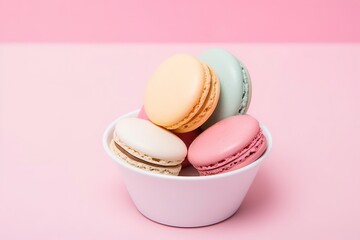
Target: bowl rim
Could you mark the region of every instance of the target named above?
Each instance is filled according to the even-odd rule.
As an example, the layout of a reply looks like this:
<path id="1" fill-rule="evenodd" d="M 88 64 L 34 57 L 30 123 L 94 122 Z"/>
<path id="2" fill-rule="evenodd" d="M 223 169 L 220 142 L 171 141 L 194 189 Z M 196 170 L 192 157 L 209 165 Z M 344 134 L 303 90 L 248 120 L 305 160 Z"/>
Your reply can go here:
<path id="1" fill-rule="evenodd" d="M 125 168 L 129 170 L 145 176 L 163 179 L 181 181 L 206 181 L 220 178 L 224 178 L 239 174 L 248 170 L 255 167 L 263 162 L 268 156 L 272 148 L 272 137 L 270 132 L 266 126 L 260 122 L 260 126 L 266 138 L 267 142 L 267 148 L 261 157 L 252 163 L 236 170 L 214 175 L 202 176 L 179 176 L 160 174 L 148 171 L 143 170 L 129 164 L 121 160 L 114 155 L 111 150 L 108 143 L 109 136 L 113 134 L 113 131 L 117 122 L 121 119 L 129 117 L 135 116 L 139 113 L 140 109 L 136 109 L 126 113 L 120 116 L 111 122 L 107 127 L 103 134 L 102 143 L 106 153 L 110 158 L 118 164 Z"/>

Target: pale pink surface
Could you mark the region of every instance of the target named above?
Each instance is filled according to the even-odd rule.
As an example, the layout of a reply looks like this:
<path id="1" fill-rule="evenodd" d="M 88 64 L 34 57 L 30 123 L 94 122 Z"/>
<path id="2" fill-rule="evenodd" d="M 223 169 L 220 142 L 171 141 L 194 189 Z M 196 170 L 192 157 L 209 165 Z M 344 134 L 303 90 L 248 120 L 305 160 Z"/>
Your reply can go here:
<path id="1" fill-rule="evenodd" d="M 358 25 L 360 21 L 360 0 L 298 0 L 294 1 L 280 0 L 267 1 L 263 0 L 224 0 L 220 1 L 194 0 L 171 1 L 165 0 L 147 1 L 89 0 L 0 0 L 0 41 L 35 42 L 132 42 L 236 42 L 240 41 L 251 42 L 287 42 L 360 42 L 360 31 Z"/>
<path id="2" fill-rule="evenodd" d="M 248 112 L 266 125 L 273 135 L 273 150 L 261 168 L 241 208 L 233 217 L 222 223 L 208 227 L 195 229 L 181 229 L 163 226 L 146 219 L 136 210 L 127 193 L 117 165 L 108 158 L 102 147 L 101 140 L 106 126 L 118 116 L 141 106 L 146 80 L 158 64 L 172 54 L 186 51 L 197 55 L 209 45 L 0 45 L 0 239 L 123 239 L 127 238 L 138 239 L 199 239 L 219 238 L 230 239 L 359 239 L 360 201 L 360 155 L 358 151 L 360 128 L 359 92 L 360 88 L 360 45 L 327 44 L 323 45 L 240 44 L 236 45 L 223 45 L 237 56 L 248 66 L 253 82 L 253 100 Z"/>

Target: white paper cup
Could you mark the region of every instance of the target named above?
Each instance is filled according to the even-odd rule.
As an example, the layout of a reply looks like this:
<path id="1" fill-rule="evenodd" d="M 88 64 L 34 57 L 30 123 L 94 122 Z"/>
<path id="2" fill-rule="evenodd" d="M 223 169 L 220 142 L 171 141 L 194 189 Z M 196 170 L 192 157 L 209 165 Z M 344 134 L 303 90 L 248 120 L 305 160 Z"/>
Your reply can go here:
<path id="1" fill-rule="evenodd" d="M 115 156 L 110 149 L 109 145 L 112 138 L 114 129 L 118 120 L 124 118 L 137 116 L 139 109 L 121 116 L 110 124 L 103 135 L 103 145 L 109 157 L 117 163 L 122 171 L 122 176 L 130 196 L 138 210 L 146 217 L 156 222 L 167 225 L 179 227 L 199 227 L 214 224 L 222 221 L 232 216 L 240 206 L 262 163 L 268 156 L 272 146 L 272 141 L 270 133 L 264 125 L 260 125 L 267 140 L 267 149 L 263 155 L 256 161 L 240 169 L 216 175 L 199 177 L 194 169 L 190 166 L 184 169 L 179 176 L 173 176 L 163 175 L 139 169 L 128 164 Z"/>

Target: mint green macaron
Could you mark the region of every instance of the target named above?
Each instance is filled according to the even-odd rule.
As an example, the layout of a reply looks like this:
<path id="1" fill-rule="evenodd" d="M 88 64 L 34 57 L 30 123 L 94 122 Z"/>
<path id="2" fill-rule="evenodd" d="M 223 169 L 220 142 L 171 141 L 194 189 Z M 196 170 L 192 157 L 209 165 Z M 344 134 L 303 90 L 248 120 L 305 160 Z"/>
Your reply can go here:
<path id="1" fill-rule="evenodd" d="M 206 129 L 217 122 L 228 117 L 238 114 L 245 114 L 249 107 L 251 99 L 251 81 L 249 73 L 244 64 L 239 61 L 232 53 L 220 48 L 213 48 L 205 51 L 198 56 L 201 61 L 209 65 L 217 75 L 220 81 L 220 97 L 216 109 L 209 119 L 201 126 L 202 129 Z"/>

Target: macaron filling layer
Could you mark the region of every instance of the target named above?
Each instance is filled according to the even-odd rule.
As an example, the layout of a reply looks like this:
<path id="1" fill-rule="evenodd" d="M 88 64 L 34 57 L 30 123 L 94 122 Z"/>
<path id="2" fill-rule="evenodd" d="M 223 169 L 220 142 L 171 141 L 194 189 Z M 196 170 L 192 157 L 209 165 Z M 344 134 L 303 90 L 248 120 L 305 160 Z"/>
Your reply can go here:
<path id="1" fill-rule="evenodd" d="M 147 155 L 138 151 L 133 149 L 125 144 L 124 144 L 115 134 L 113 138 L 114 140 L 115 145 L 120 151 L 121 149 L 127 152 L 133 156 L 138 156 L 135 158 L 149 163 L 150 163 L 163 166 L 175 166 L 182 163 L 181 162 L 184 160 L 172 161 L 154 158 Z"/>
<path id="2" fill-rule="evenodd" d="M 215 74 L 209 66 L 203 63 L 202 66 L 204 70 L 205 76 L 205 84 L 204 88 L 198 102 L 191 111 L 184 119 L 177 123 L 170 126 L 164 126 L 168 129 L 178 133 L 191 131 L 198 127 L 205 122 L 214 110 L 216 108 L 212 106 L 216 104 L 219 98 L 219 82 L 217 75 Z"/>
<path id="3" fill-rule="evenodd" d="M 125 162 L 128 164 L 138 168 L 162 174 L 177 175 L 178 175 L 182 167 L 181 164 L 174 166 L 167 166 L 159 165 L 152 163 L 146 161 L 136 157 L 128 152 L 118 144 L 114 141 L 112 141 L 111 147 L 115 148 L 116 149 L 112 149 L 115 154 Z"/>
<path id="4" fill-rule="evenodd" d="M 249 94 L 250 91 L 249 76 L 246 69 L 245 68 L 240 62 L 242 77 L 243 84 L 243 88 L 242 99 L 239 111 L 240 114 L 245 114 L 248 108 L 250 99 Z"/>
<path id="5" fill-rule="evenodd" d="M 225 172 L 237 166 L 242 163 L 244 163 L 248 160 L 250 156 L 261 151 L 260 155 L 263 153 L 266 148 L 266 139 L 261 130 L 259 132 L 249 145 L 247 146 L 239 152 L 220 161 L 216 163 L 205 166 L 195 166 L 195 168 L 199 171 L 200 175 L 211 175 L 223 172 Z"/>
<path id="6" fill-rule="evenodd" d="M 208 68 L 208 73 L 211 80 L 210 88 L 203 104 L 195 107 L 195 108 L 199 109 L 196 115 L 185 124 L 177 129 L 173 131 L 178 133 L 191 131 L 195 129 L 204 123 L 210 116 L 215 109 L 215 106 L 218 100 L 220 95 L 219 86 L 219 81 L 217 75 L 213 72 L 211 68 L 205 65 L 204 66 L 204 67 Z"/>
<path id="7" fill-rule="evenodd" d="M 129 158 L 135 161 L 152 166 L 156 167 L 160 166 L 164 166 L 162 165 L 154 164 L 154 163 L 146 161 L 131 154 L 123 148 L 118 144 L 115 141 L 114 143 L 116 148 Z M 177 167 L 177 165 L 173 166 L 166 166 L 169 167 Z"/>

